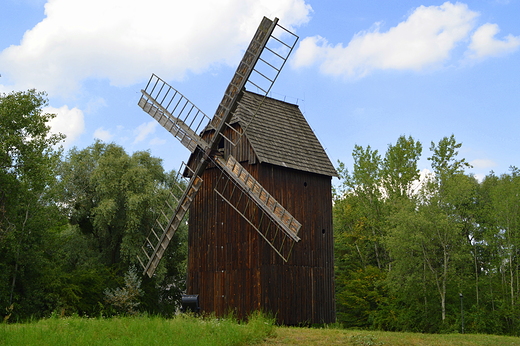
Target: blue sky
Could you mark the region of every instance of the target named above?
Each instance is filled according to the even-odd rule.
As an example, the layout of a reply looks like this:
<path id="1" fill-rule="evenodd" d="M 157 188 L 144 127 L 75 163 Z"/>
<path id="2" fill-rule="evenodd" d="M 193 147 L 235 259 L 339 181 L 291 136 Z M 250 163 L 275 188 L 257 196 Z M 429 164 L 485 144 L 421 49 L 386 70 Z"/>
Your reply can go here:
<path id="1" fill-rule="evenodd" d="M 175 1 L 157 0 L 3 0 L 0 6 L 0 93 L 32 88 L 47 91 L 50 102 L 49 112 L 58 114 L 51 128 L 69 135 L 64 148 L 89 146 L 97 138 L 124 146 L 128 152 L 150 150 L 154 156 L 162 158 L 166 169 L 177 169 L 190 153 L 137 106 L 140 91 L 154 72 L 180 91 L 208 115 L 212 116 L 244 50 L 263 16 L 280 18 L 280 24 L 294 31 L 301 39 L 272 90 L 273 97 L 297 103 L 335 165 L 339 160 L 352 167 L 352 150 L 355 144 L 372 147 L 383 153 L 401 135 L 410 135 L 423 143 L 423 154 L 419 168 L 428 169 L 429 144 L 452 134 L 463 144 L 459 154 L 475 167 L 468 171 L 481 178 L 492 170 L 497 174 L 506 173 L 511 165 L 520 166 L 518 131 L 520 106 L 520 0 L 492 0 L 457 2 L 427 1 L 396 1 L 210 0 Z"/>

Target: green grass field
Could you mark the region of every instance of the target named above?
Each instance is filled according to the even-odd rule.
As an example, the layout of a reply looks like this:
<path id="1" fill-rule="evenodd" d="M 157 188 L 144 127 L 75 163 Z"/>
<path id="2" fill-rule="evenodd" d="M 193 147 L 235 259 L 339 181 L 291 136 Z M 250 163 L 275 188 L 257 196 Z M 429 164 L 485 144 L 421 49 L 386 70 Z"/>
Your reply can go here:
<path id="1" fill-rule="evenodd" d="M 276 327 L 273 334 L 275 337 L 271 337 L 259 345 L 264 346 L 277 346 L 286 345 L 317 346 L 342 345 L 365 346 L 479 346 L 505 346 L 520 345 L 520 338 L 516 337 L 488 335 L 462 334 L 434 334 L 402 333 L 336 329 L 321 329 Z"/>
<path id="2" fill-rule="evenodd" d="M 484 346 L 503 346 L 520 345 L 520 338 L 503 336 L 447 334 L 441 335 L 351 330 L 332 328 L 303 328 L 275 327 L 272 321 L 260 315 L 255 315 L 246 323 L 237 323 L 234 319 L 197 318 L 186 316 L 181 316 L 171 319 L 166 319 L 159 317 L 127 317 L 103 319 L 70 317 L 66 318 L 51 318 L 23 324 L 0 324 L 0 346 L 15 345 L 125 345 L 187 345 L 191 346 L 204 345 L 304 345 L 343 345 L 366 346 L 392 345 L 399 346 L 467 346 L 471 345 Z"/>
<path id="3" fill-rule="evenodd" d="M 187 345 L 191 346 L 222 345 L 246 345 L 258 343 L 267 338 L 274 329 L 273 322 L 261 316 L 253 316 L 248 323 L 239 324 L 232 319 L 201 319 L 183 315 L 172 319 L 166 319 L 159 317 L 129 317 L 104 319 L 71 317 L 67 318 L 52 318 L 24 324 L 0 324 L 0 345 L 4 346 L 13 345 L 72 345 L 76 346 L 85 345 L 93 346 L 98 345 L 119 345 L 123 346 L 136 345 Z"/>

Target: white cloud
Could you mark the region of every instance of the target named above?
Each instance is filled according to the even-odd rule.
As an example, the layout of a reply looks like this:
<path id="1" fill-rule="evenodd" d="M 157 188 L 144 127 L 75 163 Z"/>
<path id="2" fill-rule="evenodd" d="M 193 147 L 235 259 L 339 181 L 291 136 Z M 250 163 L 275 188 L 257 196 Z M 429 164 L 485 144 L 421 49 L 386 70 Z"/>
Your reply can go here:
<path id="1" fill-rule="evenodd" d="M 103 97 L 94 97 L 88 101 L 86 108 L 86 113 L 94 113 L 98 111 L 98 110 L 107 106 L 107 103 Z"/>
<path id="2" fill-rule="evenodd" d="M 208 0 L 176 1 L 149 0 L 145 3 L 137 0 L 48 0 L 45 6 L 45 18 L 33 28 L 25 33 L 20 44 L 11 46 L 0 53 L 0 63 L 7 78 L 18 89 L 35 88 L 46 91 L 51 95 L 69 95 L 76 91 L 84 79 L 91 78 L 108 79 L 112 85 L 122 86 L 130 85 L 147 78 L 153 70 L 166 79 L 181 79 L 187 71 L 200 72 L 208 69 L 216 63 L 235 64 L 241 55 L 240 51 L 245 48 L 263 15 L 280 18 L 280 24 L 289 27 L 300 25 L 308 21 L 312 8 L 302 0 L 228 0 L 224 2 Z"/>
<path id="3" fill-rule="evenodd" d="M 154 133 L 156 127 L 158 123 L 154 120 L 147 123 L 144 123 L 138 126 L 134 132 L 136 136 L 133 143 L 137 143 L 142 141 L 145 140 L 148 135 Z"/>
<path id="4" fill-rule="evenodd" d="M 99 127 L 101 128 L 96 129 L 93 135 L 93 136 L 95 139 L 99 139 L 102 141 L 106 142 L 110 141 L 113 137 L 113 135 L 109 130 L 105 130 L 103 127 Z"/>
<path id="5" fill-rule="evenodd" d="M 456 47 L 466 42 L 475 26 L 475 21 L 479 14 L 470 10 L 466 4 L 446 2 L 439 6 L 420 6 L 413 11 L 407 19 L 385 32 L 380 31 L 381 23 L 376 23 L 373 29 L 357 33 L 345 47 L 342 43 L 336 45 L 329 43 L 327 39 L 319 36 L 309 37 L 302 40 L 291 63 L 294 68 L 300 68 L 318 64 L 323 74 L 353 78 L 362 77 L 376 70 L 413 70 L 417 71 L 440 66 L 450 59 L 453 51 Z M 471 48 L 482 55 L 489 54 L 489 50 L 494 53 L 510 51 L 518 45 L 518 38 L 509 35 L 503 42 L 493 39 L 495 32 L 489 29 L 499 29 L 496 25 L 491 27 L 483 26 L 475 34 Z"/>
<path id="6" fill-rule="evenodd" d="M 79 137 L 84 131 L 85 125 L 83 112 L 77 108 L 68 109 L 70 108 L 66 105 L 59 108 L 47 107 L 43 109 L 43 113 L 49 113 L 56 114 L 56 117 L 49 122 L 49 125 L 52 133 L 62 133 L 66 135 L 66 138 L 63 144 L 65 148 L 70 147 Z"/>
<path id="7" fill-rule="evenodd" d="M 478 28 L 471 37 L 471 42 L 469 46 L 471 58 L 482 58 L 502 55 L 513 52 L 520 46 L 520 36 L 509 35 L 502 40 L 496 39 L 495 37 L 500 30 L 497 24 L 486 23 Z"/>
<path id="8" fill-rule="evenodd" d="M 384 32 L 380 32 L 380 24 L 376 24 L 374 30 L 357 33 L 345 48 L 341 43 L 334 46 L 328 43 L 326 39 L 318 37 L 304 39 L 297 50 L 293 64 L 296 68 L 306 66 L 319 59 L 320 67 L 324 73 L 332 75 L 341 75 L 349 77 L 362 77 L 376 69 L 419 70 L 442 62 L 448 58 L 451 50 L 455 47 L 457 43 L 466 38 L 473 26 L 473 22 L 478 13 L 469 10 L 465 4 L 458 3 L 454 4 L 447 2 L 439 6 L 419 7 L 404 21 Z"/>
<path id="9" fill-rule="evenodd" d="M 327 59 L 327 51 L 328 41 L 324 38 L 318 35 L 318 36 L 307 37 L 301 41 L 295 53 L 295 57 L 291 60 L 292 66 L 298 68 L 303 67 L 307 67 L 313 65 L 317 61 L 323 60 Z"/>
<path id="10" fill-rule="evenodd" d="M 469 162 L 475 169 L 488 169 L 494 167 L 496 167 L 497 164 L 493 161 L 488 159 L 476 159 Z"/>
<path id="11" fill-rule="evenodd" d="M 167 141 L 163 139 L 157 138 L 159 137 L 155 137 L 151 139 L 149 143 L 150 146 L 158 146 L 166 144 Z"/>

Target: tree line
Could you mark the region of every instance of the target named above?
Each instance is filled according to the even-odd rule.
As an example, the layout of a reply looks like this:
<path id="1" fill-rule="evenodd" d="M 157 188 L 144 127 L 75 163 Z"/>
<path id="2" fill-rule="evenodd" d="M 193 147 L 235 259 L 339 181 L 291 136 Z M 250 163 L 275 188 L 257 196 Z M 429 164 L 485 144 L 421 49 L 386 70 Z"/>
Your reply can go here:
<path id="1" fill-rule="evenodd" d="M 50 133 L 48 121 L 55 116 L 41 111 L 47 103 L 46 93 L 29 90 L 0 95 L 0 313 L 5 320 L 16 321 L 47 316 L 53 313 L 68 315 L 95 316 L 132 312 L 140 304 L 139 309 L 155 313 L 171 314 L 184 287 L 187 231 L 185 227 L 178 231 L 153 279 L 141 278 L 136 255 L 165 203 L 178 190 L 175 186 L 176 174 L 164 170 L 160 159 L 151 156 L 149 152 L 138 151 L 129 156 L 121 146 L 97 141 L 83 150 L 74 148 L 66 153 L 58 146 L 64 135 Z"/>
<path id="2" fill-rule="evenodd" d="M 421 177 L 417 164 L 423 152 L 422 144 L 411 137 L 401 136 L 383 155 L 369 147 L 355 146 L 353 152 L 354 164 L 350 170 L 339 162 L 341 184 L 334 192 L 335 271 L 336 299 L 338 321 L 348 327 L 427 332 L 448 332 L 461 331 L 463 317 L 466 332 L 509 334 L 517 335 L 520 324 L 520 269 L 519 265 L 520 229 L 520 171 L 514 167 L 500 176 L 491 173 L 480 181 L 465 171 L 471 166 L 457 154 L 461 146 L 452 135 L 430 145 L 431 174 Z M 172 204 L 171 195 L 179 195 L 177 173 L 164 171 L 161 160 L 142 150 L 129 155 L 121 146 L 97 141 L 85 149 L 74 148 L 65 153 L 58 145 L 64 136 L 51 133 L 47 122 L 55 116 L 41 111 L 47 103 L 46 93 L 29 90 L 0 95 L 0 316 L 9 321 L 21 321 L 55 314 L 89 316 L 102 316 L 140 311 L 168 315 L 174 312 L 185 285 L 187 229 L 185 223 L 176 234 L 152 279 L 142 276 L 136 255 L 166 202 Z"/>
<path id="3" fill-rule="evenodd" d="M 334 210 L 336 281 L 338 320 L 346 326 L 401 331 L 432 332 L 463 332 L 519 335 L 520 331 L 520 171 L 512 166 L 509 172 L 498 176 L 491 172 L 481 182 L 465 171 L 472 166 L 457 155 L 461 145 L 452 134 L 429 146 L 430 174 L 421 175 L 417 165 L 422 153 L 422 144 L 410 136 L 400 136 L 395 144 L 390 144 L 384 156 L 370 147 L 355 146 L 353 153 L 354 165 L 350 171 L 340 162 L 341 186 L 335 191 Z"/>

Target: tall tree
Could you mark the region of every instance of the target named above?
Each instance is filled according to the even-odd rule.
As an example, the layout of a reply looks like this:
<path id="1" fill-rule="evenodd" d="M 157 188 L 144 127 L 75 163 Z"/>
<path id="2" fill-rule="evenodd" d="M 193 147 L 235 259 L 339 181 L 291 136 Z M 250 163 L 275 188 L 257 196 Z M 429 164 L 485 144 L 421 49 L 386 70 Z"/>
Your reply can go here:
<path id="1" fill-rule="evenodd" d="M 433 152 L 432 156 L 427 159 L 431 161 L 432 169 L 441 183 L 443 178 L 448 178 L 455 174 L 463 173 L 465 169 L 472 167 L 464 158 L 460 159 L 457 158 L 458 154 L 458 150 L 463 144 L 457 142 L 453 134 L 449 137 L 443 137 L 438 144 L 431 142 L 430 151 Z"/>
<path id="2" fill-rule="evenodd" d="M 337 228 L 344 228 L 344 235 L 348 235 L 356 248 L 364 267 L 371 264 L 381 269 L 384 264 L 386 256 L 384 249 L 381 245 L 382 227 L 384 216 L 384 203 L 381 170 L 382 160 L 377 150 L 372 150 L 370 146 L 365 149 L 360 146 L 356 145 L 353 152 L 354 166 L 352 173 L 347 170 L 341 162 L 338 169 L 341 179 L 343 179 L 342 194 L 338 196 L 338 204 L 336 208 L 348 208 L 348 212 L 339 213 L 335 221 Z M 349 221 L 340 219 L 349 216 Z M 344 201 L 340 202 L 343 197 Z"/>
<path id="3" fill-rule="evenodd" d="M 400 136 L 395 145 L 389 145 L 382 165 L 383 185 L 389 199 L 400 198 L 407 198 L 412 196 L 414 192 L 412 189 L 414 182 L 418 181 L 420 174 L 418 167 L 418 161 L 422 152 L 422 144 L 411 137 Z"/>
<path id="4" fill-rule="evenodd" d="M 475 217 L 477 182 L 473 177 L 464 175 L 464 168 L 469 166 L 464 160 L 456 157 L 461 144 L 456 142 L 455 137 L 451 136 L 442 138 L 437 145 L 433 143 L 430 148 L 433 153 L 431 157 L 433 174 L 421 183 L 415 195 L 409 197 L 408 204 L 401 203 L 388 220 L 389 231 L 386 243 L 392 258 L 392 270 L 388 277 L 397 297 L 402 292 L 408 292 L 408 297 L 415 296 L 417 302 L 423 301 L 423 314 L 415 316 L 426 326 L 428 316 L 434 311 L 439 311 L 438 315 L 440 323 L 445 323 L 447 317 L 448 299 L 460 286 L 462 278 L 461 273 L 467 273 L 466 263 L 471 263 L 468 247 L 472 244 L 469 240 L 475 226 Z M 411 178 L 415 169 L 412 159 L 405 170 Z M 436 309 L 431 303 L 436 295 L 440 306 Z M 406 190 L 402 188 L 397 190 L 397 197 L 402 196 Z M 402 187 L 409 188 L 412 181 L 407 184 L 396 184 Z M 399 280 L 406 276 L 409 280 Z"/>
<path id="5" fill-rule="evenodd" d="M 108 144 L 98 141 L 83 150 L 71 149 L 60 168 L 60 175 L 64 198 L 63 203 L 68 209 L 68 213 L 71 224 L 77 226 L 84 238 L 84 244 L 89 245 L 89 256 L 95 254 L 104 268 L 108 268 L 122 274 L 132 265 L 139 266 L 137 255 L 143 256 L 141 247 L 152 226 L 156 226 L 156 220 L 168 203 L 174 208 L 172 194 L 178 194 L 176 174 L 164 172 L 160 159 L 151 156 L 149 152 L 138 152 L 128 155 L 122 147 L 115 144 Z M 183 288 L 185 274 L 186 240 L 186 228 L 182 226 L 173 239 L 153 281 L 143 280 L 143 288 L 147 293 L 144 298 L 148 302 L 139 307 L 157 311 L 159 298 L 165 303 L 172 299 L 171 295 L 178 296 Z M 85 268 L 72 268 L 80 271 Z"/>
<path id="6" fill-rule="evenodd" d="M 493 190 L 491 196 L 494 207 L 494 217 L 498 232 L 496 236 L 500 239 L 503 257 L 502 262 L 503 269 L 509 274 L 503 278 L 508 285 L 507 291 L 508 291 L 510 307 L 515 307 L 518 303 L 518 296 L 520 292 L 520 281 L 519 272 L 520 262 L 518 258 L 520 251 L 520 172 L 512 166 L 510 174 L 504 174 L 499 178 L 498 183 Z"/>
<path id="7" fill-rule="evenodd" d="M 386 253 L 381 244 L 382 230 L 384 215 L 384 201 L 381 183 L 381 157 L 377 150 L 372 150 L 370 146 L 366 148 L 356 145 L 353 151 L 354 167 L 350 173 L 340 161 L 338 170 L 343 181 L 340 191 L 335 197 L 334 208 L 334 224 L 335 240 L 337 309 L 338 319 L 347 326 L 356 327 L 368 327 L 370 323 L 370 317 L 384 294 L 384 289 L 379 285 L 384 275 L 382 268 L 386 262 Z"/>
<path id="8" fill-rule="evenodd" d="M 131 156 L 126 153 L 123 148 L 115 144 L 106 144 L 98 141 L 84 150 L 71 149 L 61 167 L 61 177 L 64 189 L 65 203 L 68 207 L 71 223 L 77 224 L 82 232 L 93 239 L 104 263 L 109 266 L 119 263 L 123 261 L 128 265 L 136 262 L 136 255 L 138 250 L 156 217 L 164 195 L 163 187 L 165 183 L 166 176 L 163 170 L 160 159 L 152 157 L 148 152 L 136 152 Z"/>
<path id="9" fill-rule="evenodd" d="M 45 279 L 45 270 L 51 267 L 48 262 L 52 249 L 47 248 L 52 242 L 53 230 L 60 227 L 63 223 L 53 201 L 52 188 L 55 182 L 54 171 L 59 161 L 60 151 L 54 148 L 64 136 L 57 134 L 51 134 L 48 122 L 55 115 L 43 113 L 43 107 L 47 104 L 46 93 L 29 90 L 22 92 L 15 92 L 0 95 L 0 306 L 18 305 L 13 309 L 20 316 L 48 308 L 50 298 L 42 286 Z"/>
<path id="10" fill-rule="evenodd" d="M 430 145 L 432 173 L 419 183 L 417 166 L 421 145 L 410 137 L 401 136 L 395 145 L 390 145 L 383 159 L 373 149 L 356 146 L 354 152 L 354 167 L 351 173 L 340 163 L 342 186 L 334 201 L 334 215 L 337 303 L 338 319 L 349 326 L 432 332 L 460 330 L 460 305 L 459 294 L 463 293 L 466 330 L 474 332 L 518 334 L 520 306 L 519 302 L 520 286 L 520 170 L 512 166 L 509 173 L 498 176 L 491 172 L 481 183 L 465 171 L 471 165 L 457 155 L 461 146 L 452 134 Z"/>

